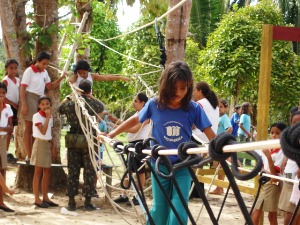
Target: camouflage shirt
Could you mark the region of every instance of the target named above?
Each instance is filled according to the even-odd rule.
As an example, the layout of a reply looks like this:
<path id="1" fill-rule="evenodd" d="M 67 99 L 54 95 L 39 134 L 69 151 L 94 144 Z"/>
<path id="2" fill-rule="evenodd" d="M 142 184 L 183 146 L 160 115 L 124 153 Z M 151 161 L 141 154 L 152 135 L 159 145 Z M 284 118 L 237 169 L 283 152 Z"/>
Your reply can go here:
<path id="1" fill-rule="evenodd" d="M 64 114 L 67 118 L 67 122 L 69 123 L 70 127 L 70 133 L 76 133 L 81 134 L 83 133 L 75 110 L 75 103 L 72 101 L 67 101 L 69 102 L 62 103 L 59 108 L 59 112 L 60 114 Z M 104 104 L 100 101 L 95 99 L 93 99 L 84 95 L 82 95 L 82 96 L 86 102 L 85 108 L 87 109 L 90 116 L 96 116 L 95 113 L 99 114 L 99 113 L 103 112 L 104 108 L 105 108 Z"/>

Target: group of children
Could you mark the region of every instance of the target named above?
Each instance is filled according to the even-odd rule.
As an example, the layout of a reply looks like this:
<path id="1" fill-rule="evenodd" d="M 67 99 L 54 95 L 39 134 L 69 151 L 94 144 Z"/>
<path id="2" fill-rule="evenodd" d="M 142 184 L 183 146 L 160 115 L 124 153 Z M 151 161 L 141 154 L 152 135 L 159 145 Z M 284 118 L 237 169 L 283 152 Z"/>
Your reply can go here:
<path id="1" fill-rule="evenodd" d="M 108 137 L 113 138 L 120 133 L 127 131 L 136 125 L 141 124 L 150 119 L 153 123 L 152 130 L 152 136 L 162 145 L 169 149 L 177 148 L 181 143 L 189 141 L 192 135 L 192 128 L 197 127 L 210 140 L 215 137 L 215 133 L 224 132 L 232 132 L 229 119 L 226 115 L 226 109 L 228 105 L 226 101 L 217 101 L 214 94 L 205 83 L 203 84 L 202 99 L 206 98 L 212 110 L 218 109 L 219 113 L 218 118 L 218 128 L 215 132 L 211 127 L 215 121 L 208 118 L 209 114 L 205 114 L 205 108 L 192 100 L 193 93 L 195 92 L 192 72 L 187 64 L 181 61 L 177 61 L 170 64 L 164 71 L 160 79 L 160 84 L 157 97 L 150 99 L 138 113 L 134 115 L 107 134 Z M 45 54 L 38 55 L 36 63 L 26 70 L 21 81 L 21 112 L 25 116 L 26 124 L 26 129 L 25 133 L 28 140 L 24 140 L 29 159 L 31 164 L 35 165 L 36 171 L 33 185 L 35 196 L 35 204 L 40 207 L 57 206 L 44 195 L 48 190 L 51 162 L 51 153 L 54 160 L 56 151 L 51 143 L 52 138 L 51 134 L 52 120 L 50 107 L 51 103 L 50 99 L 46 97 L 41 97 L 44 93 L 45 87 L 52 89 L 57 87 L 65 75 L 51 83 L 46 68 L 51 58 Z M 156 180 L 152 178 L 152 183 L 153 203 L 151 211 L 151 216 L 156 225 L 175 225 L 180 223 L 174 213 L 168 204 Z M 174 206 L 177 211 L 183 224 L 187 224 L 188 218 L 179 198 L 176 188 L 172 185 L 172 181 L 158 178 L 165 192 L 169 193 L 169 197 Z M 250 127 L 251 123 L 250 119 L 251 107 L 249 103 L 242 104 L 242 114 L 239 120 L 239 128 L 237 132 L 240 140 L 247 141 L 250 137 Z M 188 203 L 191 178 L 187 168 L 174 171 L 174 176 L 177 182 L 187 204 Z M 8 119 L 5 125 L 0 127 L 0 135 L 4 126 L 4 132 L 11 132 L 12 124 L 12 119 L 13 112 L 6 114 Z M 273 159 L 270 155 L 278 154 L 279 151 L 270 151 L 265 151 L 270 171 L 274 173 L 272 165 Z M 6 95 L 6 84 L 4 88 L 0 86 L 0 101 L 2 101 L 2 112 L 11 107 L 4 103 L 4 99 L 1 95 Z M 43 173 L 43 201 L 38 197 L 39 180 Z M 33 132 L 35 139 L 34 147 L 31 154 L 30 140 L 29 131 Z M 170 155 L 169 159 L 173 165 L 180 160 L 177 155 Z M 32 113 L 31 118 L 29 118 L 29 111 L 37 105 L 40 111 Z M 162 163 L 158 165 L 161 172 L 165 172 L 169 171 Z M 291 167 L 288 159 L 285 169 L 286 174 L 290 174 L 288 170 Z M 151 165 L 155 167 L 155 159 L 151 158 Z M 89 80 L 89 72 L 84 73 Z M 282 131 L 277 127 L 276 132 Z M 31 102 L 36 105 L 30 107 Z M 261 210 L 261 206 L 257 206 L 258 210 Z M 296 122 L 294 116 L 292 121 Z M 91 74 L 90 79 L 94 79 Z M 272 127 L 272 132 L 276 128 Z M 1 124 L 3 119 L 1 115 Z M 82 70 L 86 70 L 83 66 Z M 147 224 L 151 224 L 148 220 Z"/>
<path id="2" fill-rule="evenodd" d="M 0 209 L 9 212 L 15 211 L 6 206 L 3 201 L 3 191 L 14 193 L 5 186 L 5 173 L 7 166 L 7 153 L 12 133 L 13 127 L 17 125 L 17 116 L 23 116 L 25 121 L 24 142 L 26 153 L 25 163 L 35 166 L 35 170 L 33 180 L 33 191 L 35 199 L 34 204 L 38 207 L 45 208 L 59 206 L 48 198 L 48 191 L 51 174 L 51 162 L 56 159 L 57 151 L 53 142 L 52 136 L 53 118 L 51 114 L 51 101 L 49 97 L 45 96 L 45 88 L 52 90 L 57 88 L 62 80 L 68 75 L 65 71 L 59 78 L 52 82 L 46 69 L 49 64 L 51 56 L 45 52 L 39 52 L 32 64 L 24 71 L 21 82 L 18 76 L 18 62 L 13 59 L 7 60 L 5 64 L 5 76 L 0 84 L 0 110 L 1 114 L 0 121 L 0 171 L 3 177 L 0 178 Z M 77 62 L 75 73 L 69 80 L 69 82 L 77 84 L 80 80 L 85 79 L 109 81 L 112 80 L 122 80 L 126 81 L 129 79 L 120 76 L 110 75 L 102 75 L 90 73 L 90 66 L 86 61 L 82 60 Z M 42 183 L 42 200 L 39 196 L 40 183 Z"/>

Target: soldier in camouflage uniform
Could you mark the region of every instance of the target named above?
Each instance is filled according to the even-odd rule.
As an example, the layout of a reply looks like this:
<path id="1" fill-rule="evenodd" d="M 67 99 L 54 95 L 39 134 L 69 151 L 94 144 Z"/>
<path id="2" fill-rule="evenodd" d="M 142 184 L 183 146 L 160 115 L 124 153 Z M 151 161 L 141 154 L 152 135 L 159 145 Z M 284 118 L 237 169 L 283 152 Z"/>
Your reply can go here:
<path id="1" fill-rule="evenodd" d="M 68 209 L 72 211 L 76 211 L 76 206 L 75 197 L 78 193 L 79 183 L 80 168 L 83 167 L 84 169 L 84 184 L 83 191 L 85 198 L 84 206 L 85 210 L 91 211 L 97 209 L 91 202 L 91 197 L 94 196 L 95 190 L 94 182 L 95 172 L 93 168 L 89 154 L 88 149 L 81 146 L 78 148 L 75 147 L 67 149 L 68 169 L 68 190 L 67 194 L 69 197 Z M 70 124 L 70 130 L 67 135 L 70 134 L 83 134 L 79 121 L 76 115 L 75 108 L 75 104 L 68 96 L 61 104 L 59 108 L 59 113 L 66 115 L 68 123 Z M 89 97 L 91 92 L 91 82 L 87 80 L 82 80 L 78 87 L 84 91 L 81 95 L 97 114 L 100 114 L 104 109 L 104 104 L 96 99 Z M 89 115 L 93 116 L 96 114 L 88 107 L 85 108 L 89 111 Z"/>

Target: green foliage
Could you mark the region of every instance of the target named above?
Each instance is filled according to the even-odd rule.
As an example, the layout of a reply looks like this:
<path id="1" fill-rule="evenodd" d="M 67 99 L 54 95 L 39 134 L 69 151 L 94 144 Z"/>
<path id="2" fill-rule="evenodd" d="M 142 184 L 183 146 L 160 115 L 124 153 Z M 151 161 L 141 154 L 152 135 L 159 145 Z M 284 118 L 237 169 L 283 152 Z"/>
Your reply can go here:
<path id="1" fill-rule="evenodd" d="M 225 96 L 229 99 L 231 95 L 242 101 L 248 101 L 253 104 L 257 102 L 261 39 L 262 25 L 266 24 L 283 25 L 283 20 L 280 12 L 273 5 L 258 4 L 253 7 L 246 7 L 230 13 L 223 18 L 218 27 L 209 37 L 206 49 L 200 53 L 199 62 L 198 73 L 202 74 L 214 87 L 218 89 L 219 96 Z M 277 41 L 273 43 L 273 57 L 271 87 L 271 111 L 270 120 L 278 119 L 277 115 L 286 115 L 280 120 L 286 120 L 289 108 L 299 100 L 295 98 L 295 93 L 299 93 L 300 89 L 298 75 L 299 71 L 299 58 L 293 53 L 290 42 Z"/>
<path id="2" fill-rule="evenodd" d="M 112 104 L 119 100 L 126 105 L 126 102 L 132 101 L 132 99 L 127 99 L 128 95 L 132 92 L 132 84 L 130 83 L 119 81 L 114 81 L 112 82 L 94 82 L 93 87 L 93 94 L 98 98 L 108 105 L 108 110 L 114 113 L 119 116 L 121 111 L 123 111 L 123 105 L 119 104 Z M 123 58 L 119 55 L 96 42 L 88 39 L 86 43 L 90 42 L 91 53 L 90 56 L 91 67 L 93 68 L 93 71 L 102 74 L 120 74 L 125 75 L 122 71 L 123 67 Z M 119 35 L 120 33 L 118 26 L 115 18 L 106 18 L 105 4 L 97 2 L 93 2 L 92 6 L 93 8 L 93 24 L 91 32 L 91 36 L 98 39 L 105 39 Z M 117 51 L 123 53 L 125 49 L 122 39 L 117 39 L 115 40 L 108 41 L 104 43 L 104 44 Z"/>
<path id="3" fill-rule="evenodd" d="M 124 43 L 126 43 L 126 47 L 125 54 L 130 56 L 141 61 L 157 66 L 159 66 L 161 52 L 160 52 L 155 31 L 155 28 L 151 26 L 138 31 L 133 34 L 124 37 Z M 128 74 L 142 74 L 150 72 L 159 70 L 160 69 L 148 65 L 142 64 L 139 62 L 131 60 L 126 60 L 124 63 L 124 67 L 123 71 Z M 157 84 L 160 73 L 159 72 L 141 77 L 154 92 L 158 91 L 157 90 Z M 144 24 L 147 24 L 155 18 L 150 18 L 142 17 L 139 21 L 134 24 L 134 27 L 138 27 Z M 144 91 L 146 90 L 145 86 L 141 83 L 135 77 L 135 92 Z"/>

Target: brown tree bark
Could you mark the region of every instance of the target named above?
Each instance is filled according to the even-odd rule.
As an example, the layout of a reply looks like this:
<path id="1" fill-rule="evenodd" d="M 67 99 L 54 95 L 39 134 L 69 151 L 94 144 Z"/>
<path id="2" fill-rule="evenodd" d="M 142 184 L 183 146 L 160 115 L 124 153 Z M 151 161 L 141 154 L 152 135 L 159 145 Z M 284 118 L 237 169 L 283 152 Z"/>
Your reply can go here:
<path id="1" fill-rule="evenodd" d="M 58 25 L 58 0 L 51 0 L 46 1 L 42 0 L 34 0 L 33 2 L 35 18 L 35 22 L 44 30 L 48 29 L 52 24 Z M 51 98 L 52 104 L 52 114 L 54 121 L 53 131 L 53 135 L 54 143 L 56 144 L 57 154 L 58 157 L 56 163 L 61 163 L 60 154 L 60 121 L 58 112 L 58 108 L 60 101 L 60 94 L 59 89 L 47 91 L 47 95 Z M 47 37 L 51 39 L 51 43 L 44 43 L 36 42 L 35 49 L 36 53 L 43 51 L 45 51 L 51 54 L 51 63 L 58 67 L 58 60 L 57 56 L 58 48 L 58 32 L 52 33 L 51 34 L 44 32 L 40 38 L 45 38 Z M 32 189 L 33 167 L 25 166 L 21 166 L 18 170 L 16 182 L 16 186 L 23 189 L 30 190 Z M 62 168 L 63 167 L 52 167 L 52 178 L 50 184 L 50 188 L 57 188 L 66 186 L 66 175 Z M 46 68 L 52 81 L 56 80 L 59 76 L 56 70 L 50 68 Z"/>
<path id="2" fill-rule="evenodd" d="M 29 39 L 28 34 L 26 30 L 26 24 L 25 5 L 27 1 L 21 0 L 0 0 L 0 14 L 3 38 L 4 47 L 7 59 L 14 58 L 19 62 L 18 73 L 21 80 L 23 72 L 28 65 L 30 58 L 28 54 L 26 54 L 26 50 L 25 46 Z M 16 147 L 16 156 L 19 158 L 24 158 L 26 154 L 23 142 L 24 125 L 24 121 L 20 117 L 17 132 L 15 139 Z"/>
<path id="3" fill-rule="evenodd" d="M 166 31 L 165 30 L 166 35 L 165 40 L 166 38 L 166 51 L 167 57 L 166 66 L 174 61 L 180 60 L 184 60 L 186 43 L 186 39 L 188 31 L 189 24 L 190 18 L 190 13 L 192 4 L 192 0 L 188 0 L 188 1 L 169 14 L 168 14 L 167 18 Z M 181 1 L 182 0 L 169 0 L 169 10 Z"/>

